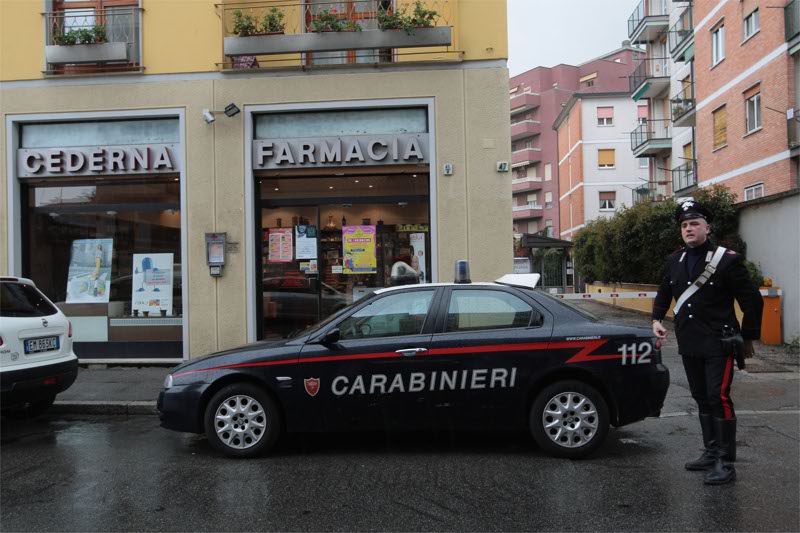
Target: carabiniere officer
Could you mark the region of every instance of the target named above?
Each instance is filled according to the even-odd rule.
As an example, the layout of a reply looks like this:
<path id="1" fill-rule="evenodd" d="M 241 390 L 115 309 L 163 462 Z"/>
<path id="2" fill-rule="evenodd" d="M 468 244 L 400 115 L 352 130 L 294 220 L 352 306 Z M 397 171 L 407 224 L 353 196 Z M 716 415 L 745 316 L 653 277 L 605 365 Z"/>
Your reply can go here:
<path id="1" fill-rule="evenodd" d="M 695 200 L 687 200 L 678 207 L 675 216 L 680 225 L 682 238 L 686 245 L 669 256 L 665 264 L 663 278 L 653 305 L 652 318 L 654 335 L 666 340 L 667 332 L 662 323 L 672 301 L 676 299 L 675 326 L 678 345 L 693 399 L 697 402 L 705 450 L 700 458 L 685 464 L 686 470 L 706 470 L 705 484 L 725 484 L 735 479 L 736 439 L 736 416 L 730 394 L 734 370 L 734 356 L 723 347 L 723 331 L 742 334 L 741 350 L 745 358 L 753 356 L 752 341 L 760 338 L 763 299 L 744 266 L 742 256 L 731 250 L 720 249 L 708 239 L 712 214 Z M 740 329 L 734 309 L 734 298 L 743 310 L 743 321 Z M 688 298 L 680 298 L 686 290 Z"/>

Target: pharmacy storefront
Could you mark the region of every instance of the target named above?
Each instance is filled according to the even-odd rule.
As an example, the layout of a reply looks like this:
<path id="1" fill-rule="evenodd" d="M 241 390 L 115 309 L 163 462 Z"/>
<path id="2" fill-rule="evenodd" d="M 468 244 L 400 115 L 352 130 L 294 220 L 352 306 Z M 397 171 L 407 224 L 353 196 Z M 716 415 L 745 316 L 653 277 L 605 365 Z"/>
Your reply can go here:
<path id="1" fill-rule="evenodd" d="M 163 111 L 116 116 L 94 115 L 17 117 L 7 130 L 11 133 L 9 144 L 15 153 L 13 179 L 9 179 L 10 260 L 11 270 L 29 278 L 66 314 L 73 326 L 75 351 L 81 360 L 180 360 L 185 358 L 186 310 L 182 281 L 185 277 L 183 163 L 181 111 L 172 113 Z"/>
<path id="2" fill-rule="evenodd" d="M 386 102 L 352 108 L 269 106 L 247 108 L 247 129 L 251 140 L 248 161 L 252 183 L 248 190 L 252 200 L 251 229 L 254 244 L 250 275 L 255 290 L 251 320 L 256 338 L 267 339 L 286 335 L 310 325 L 382 287 L 435 280 L 436 225 L 433 212 L 435 184 L 432 172 L 432 113 L 428 105 L 392 105 Z"/>

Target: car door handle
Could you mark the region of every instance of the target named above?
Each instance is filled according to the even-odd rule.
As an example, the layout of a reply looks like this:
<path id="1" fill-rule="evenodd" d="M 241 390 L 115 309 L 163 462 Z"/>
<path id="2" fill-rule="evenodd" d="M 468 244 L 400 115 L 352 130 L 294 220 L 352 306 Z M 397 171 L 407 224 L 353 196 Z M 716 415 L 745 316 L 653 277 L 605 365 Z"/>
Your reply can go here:
<path id="1" fill-rule="evenodd" d="M 425 348 L 411 348 L 409 349 L 402 349 L 395 352 L 404 356 L 414 356 L 429 351 Z"/>

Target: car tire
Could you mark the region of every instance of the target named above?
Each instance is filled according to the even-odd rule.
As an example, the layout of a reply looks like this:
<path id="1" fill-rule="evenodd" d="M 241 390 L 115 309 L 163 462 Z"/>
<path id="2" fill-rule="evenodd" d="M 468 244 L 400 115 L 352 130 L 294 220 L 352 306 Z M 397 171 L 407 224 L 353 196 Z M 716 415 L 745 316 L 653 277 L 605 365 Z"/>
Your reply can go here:
<path id="1" fill-rule="evenodd" d="M 55 394 L 44 398 L 32 401 L 26 402 L 23 404 L 11 407 L 3 410 L 2 415 L 12 419 L 20 420 L 36 418 L 44 414 L 53 404 L 55 400 Z"/>
<path id="2" fill-rule="evenodd" d="M 593 452 L 601 445 L 607 436 L 609 425 L 609 413 L 607 403 L 597 389 L 584 382 L 576 380 L 567 380 L 554 383 L 544 388 L 536 397 L 532 405 L 529 418 L 530 429 L 537 444 L 547 453 L 556 457 L 576 459 L 585 457 Z"/>
<path id="3" fill-rule="evenodd" d="M 235 383 L 226 386 L 213 395 L 206 407 L 204 415 L 204 428 L 209 442 L 214 449 L 231 457 L 244 458 L 254 457 L 268 452 L 275 444 L 281 432 L 282 422 L 278 407 L 273 398 L 263 389 L 251 383 Z"/>

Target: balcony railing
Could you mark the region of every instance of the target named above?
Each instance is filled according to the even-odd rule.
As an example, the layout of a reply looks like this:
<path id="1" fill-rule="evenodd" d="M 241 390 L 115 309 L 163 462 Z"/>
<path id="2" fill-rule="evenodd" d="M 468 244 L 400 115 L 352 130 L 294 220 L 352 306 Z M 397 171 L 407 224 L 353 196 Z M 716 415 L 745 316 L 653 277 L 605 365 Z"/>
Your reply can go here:
<path id="1" fill-rule="evenodd" d="M 693 37 L 693 28 L 692 8 L 691 6 L 680 15 L 678 20 L 670 29 L 668 33 L 668 38 L 670 54 L 674 57 L 681 47 Z"/>
<path id="2" fill-rule="evenodd" d="M 650 182 L 634 189 L 633 194 L 633 198 L 634 204 L 663 201 L 667 199 L 668 195 L 667 187 L 665 184 L 661 184 L 654 182 Z"/>
<path id="3" fill-rule="evenodd" d="M 675 122 L 679 122 L 682 117 L 694 110 L 695 106 L 694 83 L 689 83 L 682 91 L 672 98 L 670 100 L 673 124 Z"/>
<path id="4" fill-rule="evenodd" d="M 452 33 L 453 8 L 451 0 L 436 0 L 425 2 L 426 15 L 416 12 L 416 0 L 349 0 L 304 2 L 300 0 L 268 0 L 260 2 L 226 3 L 217 5 L 222 25 L 224 60 L 220 65 L 222 69 L 279 68 L 302 68 L 314 66 L 351 66 L 424 61 L 459 61 L 463 54 L 452 47 Z M 398 13 L 412 17 L 415 26 L 407 31 L 391 25 L 391 15 Z"/>
<path id="5" fill-rule="evenodd" d="M 661 141 L 670 141 L 672 136 L 671 133 L 671 120 L 657 119 L 655 120 L 648 120 L 639 125 L 631 134 L 631 149 L 635 152 L 644 145 L 649 142 L 658 140 Z"/>
<path id="6" fill-rule="evenodd" d="M 790 41 L 800 33 L 800 1 L 794 0 L 786 5 L 784 9 L 785 31 L 785 37 L 786 41 Z"/>
<path id="7" fill-rule="evenodd" d="M 672 188 L 675 193 L 696 185 L 697 183 L 696 165 L 694 161 L 689 161 L 676 168 L 671 170 L 672 176 Z"/>
<path id="8" fill-rule="evenodd" d="M 669 16 L 666 0 L 641 0 L 628 20 L 628 35 L 631 39 L 647 17 Z"/>
<path id="9" fill-rule="evenodd" d="M 61 75 L 90 74 L 116 72 L 137 72 L 142 70 L 141 61 L 141 9 L 137 7 L 114 7 L 100 10 L 88 8 L 45 13 L 45 46 L 46 74 Z"/>
<path id="10" fill-rule="evenodd" d="M 670 60 L 667 58 L 649 58 L 641 61 L 629 78 L 630 86 L 630 92 L 633 93 L 644 83 L 650 79 L 658 78 L 669 79 L 670 73 Z"/>

